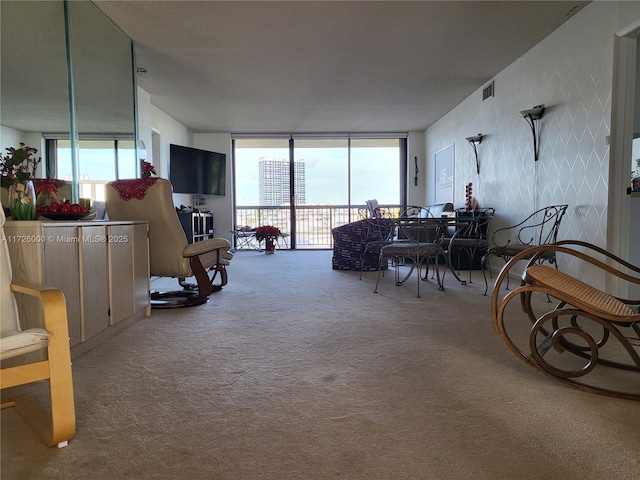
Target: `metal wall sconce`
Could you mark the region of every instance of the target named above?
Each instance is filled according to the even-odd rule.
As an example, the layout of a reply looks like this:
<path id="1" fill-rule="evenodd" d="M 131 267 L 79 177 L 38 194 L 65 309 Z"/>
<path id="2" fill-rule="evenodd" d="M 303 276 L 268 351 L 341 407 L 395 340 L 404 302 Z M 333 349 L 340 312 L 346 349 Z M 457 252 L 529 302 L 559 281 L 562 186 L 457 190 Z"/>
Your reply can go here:
<path id="1" fill-rule="evenodd" d="M 480 172 L 480 168 L 477 150 L 477 145 L 481 143 L 483 135 L 480 132 L 477 136 L 466 137 L 466 140 L 469 142 L 473 149 L 475 157 L 476 163 L 477 174 L 481 173 Z"/>
<path id="2" fill-rule="evenodd" d="M 534 156 L 534 160 L 538 162 L 539 154 L 539 140 L 540 132 L 537 126 L 538 121 L 543 117 L 545 109 L 543 105 L 539 105 L 527 110 L 521 111 L 519 112 L 527 122 L 531 129 L 533 137 Z"/>

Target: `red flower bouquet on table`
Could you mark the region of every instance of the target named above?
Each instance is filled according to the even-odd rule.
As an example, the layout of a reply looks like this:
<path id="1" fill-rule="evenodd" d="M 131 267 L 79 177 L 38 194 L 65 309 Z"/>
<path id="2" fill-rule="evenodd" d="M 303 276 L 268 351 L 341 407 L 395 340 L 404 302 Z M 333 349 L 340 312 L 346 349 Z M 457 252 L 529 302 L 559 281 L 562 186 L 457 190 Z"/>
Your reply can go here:
<path id="1" fill-rule="evenodd" d="M 273 253 L 275 249 L 275 245 L 278 238 L 281 234 L 280 229 L 273 226 L 268 225 L 256 227 L 254 231 L 256 240 L 259 242 L 265 241 L 265 249 L 266 253 Z"/>

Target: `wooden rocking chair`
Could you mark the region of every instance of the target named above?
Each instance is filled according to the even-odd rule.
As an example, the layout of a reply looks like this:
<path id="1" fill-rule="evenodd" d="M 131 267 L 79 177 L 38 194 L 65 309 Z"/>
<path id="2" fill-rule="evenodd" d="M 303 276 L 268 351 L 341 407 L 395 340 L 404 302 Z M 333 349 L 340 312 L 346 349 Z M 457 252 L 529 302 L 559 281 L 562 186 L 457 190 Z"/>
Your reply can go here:
<path id="1" fill-rule="evenodd" d="M 510 349 L 524 362 L 538 371 L 564 383 L 585 391 L 640 401 L 640 299 L 618 298 L 583 281 L 590 272 L 615 276 L 622 285 L 637 289 L 640 284 L 640 267 L 631 264 L 597 246 L 579 241 L 566 240 L 549 245 L 534 247 L 513 257 L 505 266 L 497 277 L 492 297 L 491 307 L 494 327 Z M 521 285 L 500 298 L 500 285 L 508 276 L 512 267 L 519 261 L 529 259 Z M 539 260 L 549 253 L 564 261 L 569 261 L 584 274 L 578 279 L 555 268 L 540 264 Z M 508 303 L 518 296 L 524 314 L 518 314 Z M 541 294 L 555 300 L 553 303 L 535 298 Z"/>

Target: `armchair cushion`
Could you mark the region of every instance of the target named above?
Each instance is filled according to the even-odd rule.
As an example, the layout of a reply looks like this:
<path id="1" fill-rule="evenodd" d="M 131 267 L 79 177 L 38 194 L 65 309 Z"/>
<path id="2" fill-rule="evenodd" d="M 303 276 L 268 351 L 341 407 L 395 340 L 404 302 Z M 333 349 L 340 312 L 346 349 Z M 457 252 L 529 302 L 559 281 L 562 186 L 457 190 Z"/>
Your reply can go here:
<path id="1" fill-rule="evenodd" d="M 35 351 L 46 347 L 50 335 L 46 330 L 39 328 L 33 328 L 23 331 L 11 330 L 2 332 L 0 344 L 1 354 L 0 358 L 2 360 L 33 351 Z"/>

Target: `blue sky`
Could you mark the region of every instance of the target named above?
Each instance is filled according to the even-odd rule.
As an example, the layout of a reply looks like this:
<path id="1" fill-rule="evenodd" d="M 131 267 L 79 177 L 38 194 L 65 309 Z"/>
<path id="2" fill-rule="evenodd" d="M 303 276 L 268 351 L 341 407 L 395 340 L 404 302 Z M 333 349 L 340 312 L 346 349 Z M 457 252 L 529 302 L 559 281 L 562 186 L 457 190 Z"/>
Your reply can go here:
<path id="1" fill-rule="evenodd" d="M 399 154 L 397 148 L 386 147 L 376 148 L 352 148 L 352 193 L 351 204 L 364 204 L 366 200 L 376 197 L 381 204 L 396 204 L 400 202 L 399 185 Z M 297 148 L 295 158 L 305 162 L 306 188 L 306 204 L 336 204 L 343 205 L 348 203 L 348 194 L 347 151 L 343 148 Z M 258 161 L 263 158 L 287 160 L 288 156 L 288 148 L 237 148 L 236 153 L 236 201 L 239 206 L 257 205 L 259 200 L 258 179 Z"/>

